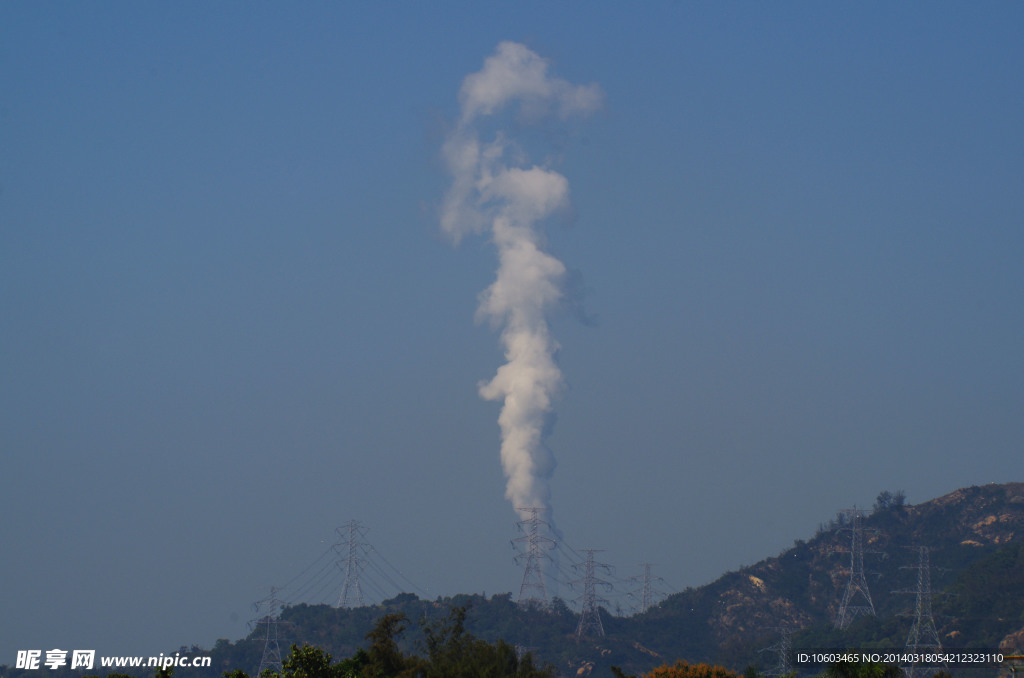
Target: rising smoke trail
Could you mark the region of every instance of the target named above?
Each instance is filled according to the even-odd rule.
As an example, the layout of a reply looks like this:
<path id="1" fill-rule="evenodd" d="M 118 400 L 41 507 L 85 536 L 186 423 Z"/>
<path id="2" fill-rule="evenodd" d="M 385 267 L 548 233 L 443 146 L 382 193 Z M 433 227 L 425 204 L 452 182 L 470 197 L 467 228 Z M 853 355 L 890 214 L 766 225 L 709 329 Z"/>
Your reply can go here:
<path id="1" fill-rule="evenodd" d="M 499 266 L 495 282 L 481 294 L 478 316 L 502 328 L 501 339 L 507 360 L 491 381 L 479 387 L 482 398 L 504 402 L 499 419 L 502 437 L 501 458 L 507 481 L 506 496 L 517 509 L 524 507 L 550 508 L 549 481 L 555 462 L 542 442 L 542 433 L 564 379 L 554 359 L 559 344 L 550 336 L 547 317 L 564 299 L 566 268 L 559 260 L 543 251 L 544 240 L 539 222 L 568 203 L 568 183 L 565 177 L 543 166 L 522 167 L 510 164 L 509 156 L 520 158 L 524 153 L 499 131 L 486 143 L 480 140 L 482 121 L 517 105 L 520 119 L 534 122 L 551 115 L 563 118 L 588 114 L 600 106 L 603 94 L 596 85 L 576 86 L 548 74 L 548 63 L 523 45 L 502 41 L 481 70 L 466 77 L 459 92 L 461 112 L 458 123 L 444 144 L 443 155 L 454 180 L 442 206 L 441 227 L 456 242 L 469 233 L 488 234 L 498 250 Z"/>

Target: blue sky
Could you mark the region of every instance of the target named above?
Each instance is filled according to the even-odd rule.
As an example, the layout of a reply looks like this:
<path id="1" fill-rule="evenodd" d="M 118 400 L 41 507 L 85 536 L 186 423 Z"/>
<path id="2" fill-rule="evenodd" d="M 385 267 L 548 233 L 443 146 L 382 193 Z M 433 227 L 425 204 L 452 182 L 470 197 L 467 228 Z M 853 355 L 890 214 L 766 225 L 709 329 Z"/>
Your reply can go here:
<path id="1" fill-rule="evenodd" d="M 842 508 L 869 505 L 881 489 L 903 489 L 915 504 L 964 485 L 1020 480 L 1024 395 L 1024 190 L 1024 9 L 1016 3 L 643 3 L 302 3 L 8 3 L 0 6 L 0 569 L 0 663 L 13 664 L 17 649 L 80 648 L 107 654 L 151 653 L 245 635 L 252 603 L 317 559 L 348 519 L 362 520 L 376 549 L 429 595 L 519 590 L 508 540 L 517 536 L 499 461 L 498 405 L 476 394 L 503 361 L 498 331 L 474 321 L 479 294 L 495 279 L 496 253 L 486 237 L 466 237 L 456 248 L 440 233 L 439 210 L 449 182 L 440 147 L 458 119 L 458 88 L 504 40 L 517 41 L 547 60 L 556 77 L 602 88 L 605 106 L 584 121 L 507 129 L 530 154 L 567 177 L 573 206 L 547 222 L 547 246 L 572 272 L 591 323 L 567 313 L 550 318 L 566 388 L 547 443 L 558 464 L 551 483 L 555 519 L 569 546 L 595 549 L 626 578 L 645 560 L 676 587 L 704 584 L 722 572 L 779 552 Z"/>

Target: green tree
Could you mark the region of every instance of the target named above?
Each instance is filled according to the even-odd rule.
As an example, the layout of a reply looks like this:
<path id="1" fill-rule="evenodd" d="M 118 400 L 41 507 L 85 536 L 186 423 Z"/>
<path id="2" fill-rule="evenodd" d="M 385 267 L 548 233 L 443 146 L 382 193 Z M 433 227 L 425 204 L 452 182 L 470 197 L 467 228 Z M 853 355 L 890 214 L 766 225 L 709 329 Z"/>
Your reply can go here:
<path id="1" fill-rule="evenodd" d="M 883 490 L 877 497 L 873 509 L 873 513 L 877 514 L 889 511 L 899 510 L 903 508 L 905 503 L 905 494 L 901 489 L 894 492 Z"/>
<path id="2" fill-rule="evenodd" d="M 332 656 L 323 649 L 308 645 L 298 646 L 293 643 L 289 656 L 283 661 L 281 674 L 265 671 L 267 678 L 360 678 L 368 659 L 365 651 L 359 649 L 353 657 L 332 664 Z M 247 674 L 240 670 L 223 673 L 224 678 L 250 678 Z"/>
<path id="3" fill-rule="evenodd" d="M 366 661 L 361 671 L 363 678 L 395 678 L 401 676 L 415 676 L 414 670 L 419 668 L 420 661 L 406 657 L 398 646 L 397 639 L 405 629 L 407 618 L 403 613 L 389 613 L 378 619 L 373 629 L 365 636 L 372 643 L 366 653 Z"/>
<path id="4" fill-rule="evenodd" d="M 428 678 L 548 678 L 553 674 L 549 671 L 535 667 L 531 655 L 518 656 L 514 647 L 501 640 L 493 644 L 476 638 L 465 630 L 467 607 L 452 607 L 447 619 L 440 624 L 426 627 L 428 658 L 416 675 Z"/>
<path id="5" fill-rule="evenodd" d="M 300 647 L 293 644 L 289 655 L 282 664 L 282 671 L 281 678 L 341 678 L 337 665 L 331 665 L 332 656 L 320 648 L 307 645 Z"/>

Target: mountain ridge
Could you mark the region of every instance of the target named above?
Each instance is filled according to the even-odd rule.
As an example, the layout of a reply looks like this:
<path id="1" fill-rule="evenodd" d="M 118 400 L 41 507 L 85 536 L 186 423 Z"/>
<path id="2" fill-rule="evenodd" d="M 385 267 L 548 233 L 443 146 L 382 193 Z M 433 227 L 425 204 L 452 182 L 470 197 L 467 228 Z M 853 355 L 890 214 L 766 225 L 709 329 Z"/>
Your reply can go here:
<path id="1" fill-rule="evenodd" d="M 905 504 L 901 493 L 882 492 L 872 511 L 863 513 L 864 568 L 877 615 L 858 618 L 843 632 L 832 627 L 850 574 L 850 513 L 841 512 L 806 540 L 799 540 L 779 554 L 726 573 L 704 585 L 673 594 L 645 612 L 620 618 L 600 610 L 605 637 L 575 639 L 578 615 L 558 598 L 545 608 L 518 606 L 509 593 L 487 596 L 462 594 L 430 601 L 406 592 L 375 606 L 347 609 L 301 604 L 282 609 L 282 651 L 291 643 L 317 645 L 340 659 L 367 645 L 365 638 L 377 618 L 389 613 L 403 613 L 409 621 L 399 646 L 407 653 L 422 653 L 424 637 L 422 626 L 442 620 L 452 607 L 467 607 L 466 629 L 488 643 L 501 639 L 570 675 L 608 675 L 612 664 L 637 674 L 676 660 L 717 663 L 738 671 L 754 664 L 764 670 L 769 659 L 763 652 L 785 627 L 792 635 L 793 647 L 904 647 L 912 619 L 903 613 L 912 608 L 911 588 L 920 545 L 930 548 L 933 592 L 949 592 L 935 603 L 935 624 L 944 647 L 1024 649 L 1024 482 L 961 488 L 918 505 Z M 259 664 L 265 642 L 261 627 L 234 643 L 222 638 L 208 651 L 194 646 L 189 652 L 212 655 L 210 669 L 178 669 L 175 678 L 218 678 L 223 672 L 241 669 L 251 674 Z M 31 673 L 0 666 L 1 678 L 38 678 Z M 58 670 L 51 678 L 65 678 Z"/>

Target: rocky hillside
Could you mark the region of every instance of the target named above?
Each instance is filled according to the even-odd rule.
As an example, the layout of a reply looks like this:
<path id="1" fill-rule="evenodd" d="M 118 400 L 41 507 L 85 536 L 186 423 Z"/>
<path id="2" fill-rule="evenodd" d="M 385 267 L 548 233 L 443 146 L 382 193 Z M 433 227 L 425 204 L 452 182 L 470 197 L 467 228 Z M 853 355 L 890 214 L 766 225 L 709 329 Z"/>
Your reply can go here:
<path id="1" fill-rule="evenodd" d="M 919 554 L 916 546 L 930 548 L 932 590 L 938 592 L 948 589 L 959 595 L 935 598 L 936 624 L 946 647 L 988 647 L 1024 636 L 1024 568 L 1013 565 L 1024 557 L 1024 482 L 966 488 L 918 505 L 906 505 L 899 494 L 884 493 L 863 518 L 864 567 L 877 616 L 861 618 L 841 633 L 832 627 L 850 572 L 851 533 L 846 513 L 822 524 L 816 535 L 754 565 L 725 575 L 707 585 L 677 593 L 646 613 L 627 618 L 603 616 L 606 638 L 575 642 L 576 615 L 561 603 L 546 611 L 521 611 L 505 596 L 460 596 L 444 601 L 422 601 L 408 593 L 381 608 L 405 612 L 412 621 L 442 615 L 449 604 L 470 604 L 469 631 L 487 640 L 501 639 L 532 650 L 544 661 L 552 662 L 567 674 L 608 675 L 611 664 L 638 673 L 678 658 L 719 663 L 740 670 L 753 663 L 768 668 L 773 658 L 759 651 L 777 641 L 780 626 L 793 630 L 794 647 L 904 647 L 912 619 L 904 614 L 913 608 L 914 596 L 895 592 L 915 589 Z M 284 615 L 295 623 L 295 637 L 323 644 L 342 657 L 359 644 L 377 610 L 366 609 L 350 612 L 313 608 L 288 610 Z M 416 624 L 411 624 L 406 641 L 412 651 L 417 641 Z"/>
<path id="2" fill-rule="evenodd" d="M 843 514 L 820 528 L 817 535 L 807 541 L 799 541 L 783 553 L 736 572 L 728 573 L 709 585 L 675 595 L 653 611 L 635 621 L 646 629 L 683 626 L 692 640 L 648 639 L 646 646 L 670 656 L 681 650 L 694 659 L 719 661 L 731 666 L 766 661 L 757 651 L 771 644 L 782 626 L 794 631 L 794 644 L 807 647 L 840 646 L 853 640 L 902 648 L 912 619 L 900 615 L 912 609 L 915 597 L 898 591 L 913 591 L 917 584 L 918 546 L 929 546 L 932 590 L 938 592 L 972 578 L 969 570 L 997 552 L 1013 553 L 1012 545 L 1024 543 L 1024 482 L 961 489 L 928 502 L 911 506 L 898 501 L 884 502 L 863 518 L 864 568 L 877 617 L 860 621 L 843 634 L 831 631 L 850 573 L 851 534 Z M 980 626 L 1002 629 L 1001 641 L 1024 628 L 1024 587 L 1004 578 L 999 586 L 971 586 L 970 599 L 936 600 L 936 624 L 948 647 L 977 647 L 993 641 L 992 632 L 979 633 Z M 988 619 L 975 601 L 986 592 L 1017 604 L 1016 613 Z"/>
<path id="3" fill-rule="evenodd" d="M 366 645 L 365 636 L 377 618 L 388 612 L 404 613 L 410 621 L 400 643 L 404 652 L 422 652 L 422 626 L 444 618 L 452 606 L 468 606 L 467 630 L 490 643 L 500 639 L 533 653 L 540 662 L 554 664 L 564 675 L 609 676 L 612 664 L 636 675 L 677 659 L 718 663 L 739 671 L 752 664 L 771 669 L 775 658 L 761 650 L 777 642 L 781 627 L 791 630 L 794 649 L 834 647 L 903 648 L 913 618 L 904 614 L 912 609 L 920 545 L 929 547 L 932 591 L 950 593 L 934 597 L 935 624 L 945 648 L 992 648 L 1000 645 L 1009 651 L 1024 651 L 1024 482 L 965 488 L 919 505 L 906 505 L 899 493 L 881 493 L 875 507 L 862 516 L 864 569 L 876 615 L 860 617 L 842 632 L 832 628 L 850 573 L 851 532 L 847 513 L 822 524 L 816 535 L 754 565 L 725 574 L 710 584 L 675 594 L 643 614 L 623 618 L 602 614 L 606 637 L 575 642 L 577 615 L 559 600 L 547 609 L 520 609 L 508 594 L 491 596 L 467 595 L 429 601 L 404 593 L 378 606 L 348 610 L 302 605 L 284 609 L 282 617 L 285 641 L 318 645 L 339 659 Z M 257 632 L 237 642 L 219 641 L 210 651 L 214 662 L 210 671 L 177 671 L 174 678 L 216 678 L 236 668 L 252 673 L 262 653 L 265 640 Z M 38 678 L 9 668 L 0 667 L 1 678 Z M 70 672 L 54 671 L 50 678 L 72 678 Z"/>

